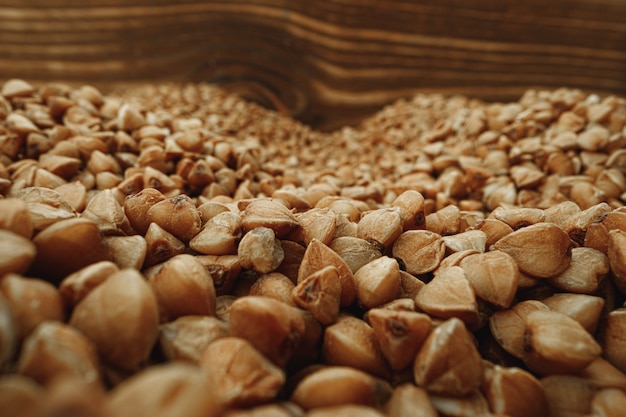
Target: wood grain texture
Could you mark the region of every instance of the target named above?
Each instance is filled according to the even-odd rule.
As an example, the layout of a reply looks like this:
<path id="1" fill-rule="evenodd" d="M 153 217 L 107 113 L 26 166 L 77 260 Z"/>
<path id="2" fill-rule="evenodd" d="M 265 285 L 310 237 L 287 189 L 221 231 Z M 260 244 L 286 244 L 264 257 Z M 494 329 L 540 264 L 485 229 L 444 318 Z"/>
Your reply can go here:
<path id="1" fill-rule="evenodd" d="M 451 0 L 434 2 L 425 0 L 233 0 L 229 1 L 101 0 L 0 0 L 0 80 L 17 77 L 33 81 L 51 80 L 92 83 L 105 90 L 119 84 L 152 81 L 205 81 L 223 84 L 245 96 L 281 110 L 318 127 L 327 128 L 353 122 L 397 98 L 421 92 L 461 93 L 488 100 L 515 100 L 526 88 L 576 87 L 595 92 L 626 95 L 626 0 L 490 0 Z"/>

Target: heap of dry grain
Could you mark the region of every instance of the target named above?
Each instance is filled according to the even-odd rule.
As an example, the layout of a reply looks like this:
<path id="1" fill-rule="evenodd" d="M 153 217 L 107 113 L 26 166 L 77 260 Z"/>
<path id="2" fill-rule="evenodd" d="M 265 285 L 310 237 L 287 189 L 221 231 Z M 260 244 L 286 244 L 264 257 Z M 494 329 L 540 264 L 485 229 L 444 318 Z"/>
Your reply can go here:
<path id="1" fill-rule="evenodd" d="M 207 85 L 148 86 L 106 97 L 90 85 L 75 89 L 54 83 L 37 88 L 21 80 L 10 80 L 0 90 L 0 272 L 0 408 L 9 415 L 164 416 L 176 415 L 371 416 L 579 415 L 618 416 L 626 406 L 626 208 L 626 100 L 564 89 L 550 92 L 528 91 L 517 103 L 487 104 L 466 98 L 423 95 L 393 104 L 357 127 L 322 134 Z"/>

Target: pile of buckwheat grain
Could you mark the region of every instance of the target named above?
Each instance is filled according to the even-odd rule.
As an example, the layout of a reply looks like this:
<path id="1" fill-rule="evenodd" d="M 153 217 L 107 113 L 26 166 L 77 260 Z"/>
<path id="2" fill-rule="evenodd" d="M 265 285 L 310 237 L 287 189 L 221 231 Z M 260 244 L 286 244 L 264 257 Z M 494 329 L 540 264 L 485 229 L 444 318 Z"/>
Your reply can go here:
<path id="1" fill-rule="evenodd" d="M 57 83 L 36 87 L 22 80 L 8 80 L 0 90 L 0 414 L 8 416 L 153 416 L 293 416 L 620 416 L 626 405 L 626 100 L 568 89 L 526 92 L 517 103 L 489 104 L 463 97 L 420 95 L 388 106 L 359 125 L 324 134 L 210 85 L 149 85 L 105 95 L 91 86 L 75 88 Z"/>

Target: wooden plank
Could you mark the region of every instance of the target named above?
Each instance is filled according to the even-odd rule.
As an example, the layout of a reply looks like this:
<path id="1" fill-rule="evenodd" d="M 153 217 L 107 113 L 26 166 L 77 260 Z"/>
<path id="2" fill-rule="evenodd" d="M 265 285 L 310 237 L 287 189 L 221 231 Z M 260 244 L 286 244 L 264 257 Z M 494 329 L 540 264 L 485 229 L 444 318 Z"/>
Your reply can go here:
<path id="1" fill-rule="evenodd" d="M 252 99 L 277 108 L 318 127 L 329 128 L 353 122 L 397 98 L 420 92 L 461 93 L 488 100 L 513 100 L 528 88 L 576 87 L 603 94 L 626 95 L 626 0 L 563 0 L 548 2 L 541 0 L 450 0 L 442 2 L 397 0 L 235 0 L 229 1 L 101 0 L 0 0 L 0 80 L 19 77 L 35 82 L 54 80 L 78 83 L 92 83 L 105 90 L 116 84 L 149 81 L 204 81 L 221 83 Z"/>

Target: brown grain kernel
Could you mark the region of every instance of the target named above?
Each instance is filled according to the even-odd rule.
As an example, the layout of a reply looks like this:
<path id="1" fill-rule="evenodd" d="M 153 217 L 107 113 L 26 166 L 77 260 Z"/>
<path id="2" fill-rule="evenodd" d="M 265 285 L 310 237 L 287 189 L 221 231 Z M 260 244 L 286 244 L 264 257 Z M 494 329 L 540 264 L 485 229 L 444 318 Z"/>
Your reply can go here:
<path id="1" fill-rule="evenodd" d="M 458 415 L 479 416 L 483 416 L 490 415 L 489 405 L 483 394 L 479 391 L 476 391 L 465 396 L 456 396 L 432 394 L 430 398 L 431 403 L 439 415 L 452 416 Z"/>
<path id="2" fill-rule="evenodd" d="M 525 166 L 522 165 L 518 165 L 511 167 L 510 174 L 513 181 L 518 188 L 519 189 L 525 189 L 534 188 L 541 184 L 545 179 L 545 174 L 540 170 L 533 164 L 530 164 Z"/>
<path id="3" fill-rule="evenodd" d="M 582 246 L 584 242 L 586 232 L 588 227 L 602 215 L 611 212 L 610 206 L 606 203 L 600 203 L 567 217 L 568 220 L 562 229 L 569 235 L 572 240 Z"/>
<path id="4" fill-rule="evenodd" d="M 609 238 L 607 251 L 610 268 L 613 274 L 615 284 L 622 293 L 626 293 L 626 231 L 618 230 L 613 230 L 609 232 Z"/>
<path id="5" fill-rule="evenodd" d="M 547 399 L 543 390 L 541 383 L 531 374 L 519 368 L 514 367 L 506 368 L 496 365 L 491 368 L 487 368 L 482 389 L 489 404 L 490 410 L 496 414 L 507 415 L 512 417 L 537 416 L 548 416 L 549 412 Z"/>
<path id="6" fill-rule="evenodd" d="M 394 371 L 399 371 L 405 368 L 412 363 L 416 355 L 432 328 L 432 323 L 430 317 L 425 314 L 419 313 L 412 311 L 394 311 L 389 309 L 379 308 L 368 311 L 368 317 L 383 354 Z"/>
<path id="7" fill-rule="evenodd" d="M 599 216 L 597 220 L 590 224 L 587 228 L 584 239 L 584 246 L 587 247 L 596 249 L 606 254 L 608 253 L 609 231 L 616 229 L 626 231 L 626 212 L 613 211 L 600 216 Z"/>
<path id="8" fill-rule="evenodd" d="M 182 254 L 173 257 L 162 264 L 157 272 L 148 279 L 148 283 L 155 295 L 159 308 L 161 322 L 167 322 L 186 315 L 215 315 L 216 294 L 211 277 L 207 270 L 194 256 L 187 254 Z"/>
<path id="9" fill-rule="evenodd" d="M 569 292 L 587 294 L 595 294 L 603 284 L 604 279 L 609 270 L 609 261 L 606 255 L 595 249 L 582 247 L 572 249 L 571 254 L 571 261 L 569 266 L 565 271 L 549 280 L 551 284 L 558 288 Z"/>
<path id="10" fill-rule="evenodd" d="M 231 336 L 244 338 L 269 359 L 280 367 L 284 367 L 294 353 L 305 330 L 305 323 L 297 309 L 272 298 L 257 296 L 246 296 L 235 300 L 230 307 L 229 316 L 229 330 Z M 256 323 L 262 323 L 261 327 Z"/>
<path id="11" fill-rule="evenodd" d="M 374 406 L 382 404 L 391 390 L 387 384 L 366 373 L 353 368 L 341 366 L 328 366 L 315 371 L 303 378 L 295 388 L 290 400 L 306 410 L 345 404 L 358 404 Z"/>
<path id="12" fill-rule="evenodd" d="M 451 236 L 444 236 L 443 239 L 445 243 L 447 252 L 452 253 L 460 252 L 468 250 L 474 250 L 478 252 L 484 252 L 486 248 L 487 237 L 486 233 L 480 230 L 468 230 Z"/>
<path id="13" fill-rule="evenodd" d="M 486 218 L 478 223 L 476 229 L 484 232 L 487 236 L 487 240 L 485 244 L 486 248 L 490 247 L 501 238 L 514 231 L 508 224 L 496 219 L 490 218 Z"/>
<path id="14" fill-rule="evenodd" d="M 560 373 L 569 373 L 579 371 L 589 365 L 602 352 L 601 348 L 589 333 L 576 321 L 561 313 L 550 311 L 536 311 L 529 314 L 526 318 L 524 338 L 524 360 L 527 366 L 533 371 L 541 374 Z"/>
<path id="15" fill-rule="evenodd" d="M 259 417 L 304 417 L 304 411 L 296 405 L 290 402 L 278 402 L 280 403 L 259 405 L 245 409 L 230 410 L 224 414 L 224 417 L 248 417 L 252 416 Z"/>
<path id="16" fill-rule="evenodd" d="M 144 117 L 138 109 L 128 104 L 123 104 L 120 108 L 118 112 L 117 119 L 117 124 L 120 129 L 124 130 L 129 132 L 144 126 L 146 122 Z"/>
<path id="17" fill-rule="evenodd" d="M 0 290 L 0 370 L 3 371 L 9 367 L 18 347 L 18 332 L 17 323 L 15 320 L 8 301 Z"/>
<path id="18" fill-rule="evenodd" d="M 424 197 L 418 192 L 414 190 L 407 190 L 398 196 L 391 204 L 392 207 L 398 207 L 401 211 L 403 227 L 403 231 L 416 229 L 424 227 L 425 218 L 424 207 Z"/>
<path id="19" fill-rule="evenodd" d="M 74 211 L 80 213 L 85 209 L 87 200 L 87 191 L 84 185 L 79 181 L 75 181 L 70 183 L 64 184 L 55 188 L 55 189 L 70 205 Z"/>
<path id="20" fill-rule="evenodd" d="M 309 366 L 314 366 L 315 363 L 320 360 L 320 347 L 324 329 L 318 320 L 308 311 L 300 309 L 296 309 L 305 322 L 305 329 L 298 344 L 298 348 L 291 359 L 288 365 L 288 369 L 303 369 Z"/>
<path id="21" fill-rule="evenodd" d="M 318 240 L 313 240 L 308 246 L 305 252 L 298 270 L 297 279 L 298 283 L 309 277 L 310 275 L 327 266 L 332 266 L 336 268 L 339 274 L 339 278 L 341 283 L 341 292 L 340 305 L 344 307 L 348 306 L 353 303 L 356 297 L 356 290 L 353 275 L 349 267 L 341 257 L 331 249 Z"/>
<path id="22" fill-rule="evenodd" d="M 317 239 L 329 246 L 336 232 L 337 221 L 337 217 L 336 213 L 326 208 L 315 208 L 301 213 L 296 214 L 296 218 L 301 227 L 294 232 L 290 238 L 295 241 L 302 242 L 306 247 L 313 239 Z"/>
<path id="23" fill-rule="evenodd" d="M 341 283 L 338 270 L 333 266 L 327 266 L 313 273 L 299 282 L 292 291 L 292 296 L 295 303 L 307 310 L 323 325 L 330 325 L 336 321 L 339 313 L 341 290 Z"/>
<path id="24" fill-rule="evenodd" d="M 502 204 L 514 204 L 517 198 L 517 191 L 514 183 L 506 178 L 496 177 L 492 177 L 483 189 L 483 204 L 488 210 L 492 210 Z"/>
<path id="25" fill-rule="evenodd" d="M 405 271 L 400 270 L 400 290 L 399 299 L 407 299 L 414 300 L 418 292 L 422 289 L 425 284 L 423 281 Z"/>
<path id="26" fill-rule="evenodd" d="M 293 282 L 286 276 L 278 272 L 271 272 L 271 273 L 260 275 L 252 285 L 249 291 L 249 295 L 270 297 L 289 305 L 296 306 L 292 297 L 292 292 L 295 286 Z"/>
<path id="27" fill-rule="evenodd" d="M 350 236 L 343 236 L 333 239 L 329 246 L 332 250 L 341 256 L 341 257 L 350 268 L 350 270 L 354 273 L 365 264 L 381 256 L 381 252 L 377 249 L 371 243 L 359 238 Z"/>
<path id="28" fill-rule="evenodd" d="M 601 189 L 590 183 L 582 181 L 579 181 L 572 185 L 569 195 L 570 199 L 577 204 L 584 210 L 606 201 L 607 197 Z"/>
<path id="29" fill-rule="evenodd" d="M 417 385 L 423 387 L 431 393 L 444 394 L 456 396 L 467 395 L 480 386 L 483 370 L 481 360 L 472 338 L 462 321 L 456 318 L 452 318 L 437 326 L 430 334 L 422 346 L 415 360 L 413 367 L 414 378 Z"/>
<path id="30" fill-rule="evenodd" d="M 602 357 L 598 357 L 588 366 L 576 374 L 577 375 L 591 382 L 595 387 L 602 388 L 617 388 L 624 389 L 626 386 L 626 375 L 616 367 Z"/>
<path id="31" fill-rule="evenodd" d="M 357 302 L 362 306 L 366 308 L 370 308 L 377 307 L 393 300 L 398 297 L 400 286 L 400 272 L 398 262 L 393 258 L 382 256 L 362 266 L 354 275 Z"/>
<path id="32" fill-rule="evenodd" d="M 553 277 L 565 271 L 571 262 L 571 241 L 565 232 L 551 223 L 538 223 L 530 226 L 525 227 L 503 237 L 494 244 L 495 248 L 511 255 L 518 265 L 521 271 L 535 277 L 544 278 Z"/>
<path id="33" fill-rule="evenodd" d="M 166 175 L 162 170 L 167 169 L 164 167 L 158 167 L 159 169 L 154 168 L 151 166 L 145 166 L 144 168 L 142 180 L 144 186 L 155 189 L 164 194 L 164 196 L 169 197 L 174 190 L 175 192 L 176 184 L 172 177 Z M 147 164 L 146 160 L 150 152 L 146 150 L 141 153 L 137 162 L 141 167 Z M 155 147 L 149 150 L 157 154 L 156 158 L 161 158 L 162 154 L 162 151 L 160 147 Z M 150 162 L 154 165 L 157 165 L 153 162 Z"/>
<path id="34" fill-rule="evenodd" d="M 66 378 L 76 378 L 87 384 L 100 384 L 100 365 L 95 347 L 83 334 L 72 327 L 57 321 L 45 321 L 38 325 L 24 342 L 18 363 L 18 369 L 19 374 L 30 377 L 44 386 L 49 387 L 60 380 Z"/>
<path id="35" fill-rule="evenodd" d="M 282 188 L 273 192 L 271 196 L 274 199 L 280 200 L 284 202 L 285 206 L 292 210 L 296 210 L 298 212 L 308 212 L 312 207 L 302 194 L 302 192 L 294 189 L 288 188 Z"/>
<path id="36" fill-rule="evenodd" d="M 112 415 L 127 417 L 146 415 L 162 417 L 174 415 L 183 415 L 191 417 L 216 417 L 220 415 L 222 406 L 217 402 L 217 395 L 212 387 L 198 367 L 178 362 L 173 362 L 167 364 L 155 366 L 134 375 L 121 383 L 112 390 L 107 401 Z"/>
<path id="37" fill-rule="evenodd" d="M 15 374 L 7 374 L 0 377 L 0 408 L 8 415 L 19 415 L 25 417 L 37 417 L 41 415 L 46 399 L 46 390 L 30 378 Z"/>
<path id="38" fill-rule="evenodd" d="M 107 279 L 111 275 L 119 271 L 118 266 L 112 262 L 108 261 L 101 261 L 87 266 L 69 275 L 60 282 L 59 289 L 60 293 L 67 304 L 72 307 L 78 304 L 88 293 Z"/>
<path id="39" fill-rule="evenodd" d="M 489 318 L 489 325 L 491 333 L 501 347 L 514 356 L 521 359 L 524 355 L 524 337 L 526 321 L 527 316 L 531 313 L 540 310 L 547 311 L 550 309 L 544 304 L 535 300 L 526 300 L 518 303 L 508 310 L 502 310 L 495 313 Z"/>
<path id="40" fill-rule="evenodd" d="M 337 366 L 349 366 L 384 378 L 389 375 L 388 365 L 379 346 L 373 329 L 364 321 L 352 316 L 340 316 L 336 322 L 325 329 L 323 342 L 322 353 L 326 363 Z"/>
<path id="41" fill-rule="evenodd" d="M 217 340 L 228 336 L 228 327 L 226 323 L 216 317 L 206 316 L 195 316 L 191 315 L 182 317 L 170 322 L 160 325 L 159 345 L 165 356 L 168 360 L 180 360 L 195 363 L 199 363 L 203 353 L 210 344 Z"/>
<path id="42" fill-rule="evenodd" d="M 200 360 L 200 366 L 210 385 L 214 387 L 217 401 L 221 404 L 228 407 L 244 407 L 264 403 L 275 398 L 285 381 L 285 373 L 265 357 L 246 340 L 234 337 L 226 337 L 211 343 L 204 352 Z"/>
<path id="43" fill-rule="evenodd" d="M 393 256 L 399 260 L 407 272 L 416 275 L 423 274 L 435 270 L 443 258 L 445 253 L 445 243 L 440 235 L 427 230 L 413 230 L 402 233 L 395 242 L 392 249 Z"/>
<path id="44" fill-rule="evenodd" d="M 151 223 L 148 228 L 145 234 L 146 248 L 146 253 L 143 265 L 144 268 L 152 266 L 165 261 L 175 256 L 183 253 L 185 246 L 183 242 L 182 242 L 173 235 L 162 228 L 156 223 Z"/>
<path id="45" fill-rule="evenodd" d="M 132 230 L 129 222 L 122 207 L 118 202 L 111 190 L 107 189 L 98 193 L 88 202 L 86 207 L 80 217 L 92 220 L 96 224 L 101 233 L 105 235 L 131 234 Z"/>
<path id="46" fill-rule="evenodd" d="M 363 239 L 372 243 L 382 250 L 392 245 L 393 243 L 403 231 L 403 222 L 402 213 L 399 208 L 388 208 L 386 209 L 380 209 L 365 213 L 358 223 L 357 233 L 357 237 Z"/>
<path id="47" fill-rule="evenodd" d="M 228 323 L 230 318 L 230 307 L 238 297 L 231 295 L 221 295 L 216 297 L 216 317 L 224 322 Z"/>
<path id="48" fill-rule="evenodd" d="M 505 209 L 501 207 L 497 207 L 489 216 L 502 221 L 509 225 L 512 229 L 517 230 L 519 228 L 546 221 L 545 211 L 535 208 L 519 208 Z"/>
<path id="49" fill-rule="evenodd" d="M 29 135 L 27 134 L 40 132 L 40 129 L 31 121 L 25 116 L 21 114 L 13 112 L 7 116 L 6 121 L 6 125 L 10 131 L 14 132 L 24 138 Z"/>
<path id="50" fill-rule="evenodd" d="M 133 228 L 140 234 L 145 234 L 152 221 L 147 215 L 148 210 L 155 204 L 161 201 L 165 200 L 165 196 L 159 191 L 153 188 L 145 188 L 136 194 L 128 196 L 124 204 L 124 210 Z"/>
<path id="51" fill-rule="evenodd" d="M 192 200 L 187 195 L 178 195 L 180 196 L 157 202 L 145 212 L 148 218 L 182 241 L 187 242 L 197 235 L 201 228 L 201 218 Z"/>
<path id="52" fill-rule="evenodd" d="M 602 325 L 600 332 L 600 339 L 603 350 L 603 356 L 613 365 L 623 372 L 626 372 L 626 351 L 623 347 L 626 339 L 626 309 L 620 308 L 608 313 Z"/>
<path id="53" fill-rule="evenodd" d="M 437 417 L 437 413 L 431 404 L 427 392 L 423 389 L 411 383 L 405 383 L 394 388 L 390 399 L 385 405 L 384 409 L 388 416 L 393 417 Z"/>
<path id="54" fill-rule="evenodd" d="M 623 411 L 626 406 L 626 393 L 620 389 L 612 388 L 606 388 L 598 391 L 594 396 L 591 403 L 591 410 L 595 415 L 606 416 L 619 416 Z"/>
<path id="55" fill-rule="evenodd" d="M 253 270 L 260 273 L 268 273 L 276 270 L 284 258 L 284 251 L 280 241 L 276 237 L 273 229 L 261 226 L 251 230 L 245 234 L 239 243 L 237 250 L 241 265 L 244 268 Z"/>
<path id="56" fill-rule="evenodd" d="M 576 376 L 566 375 L 551 375 L 540 379 L 547 399 L 550 416 L 567 415 L 585 415 L 591 412 L 591 403 L 597 389 L 588 381 Z"/>
<path id="57" fill-rule="evenodd" d="M 610 168 L 600 172 L 595 180 L 595 186 L 602 190 L 604 194 L 607 198 L 619 198 L 626 188 L 626 179 L 623 173 L 619 170 L 615 168 Z"/>
<path id="58" fill-rule="evenodd" d="M 368 406 L 352 404 L 346 404 L 344 405 L 340 405 L 325 407 L 319 407 L 312 410 L 307 413 L 307 417 L 332 417 L 338 415 L 349 417 L 383 417 L 384 415 L 375 408 Z"/>
<path id="59" fill-rule="evenodd" d="M 558 293 L 541 301 L 552 310 L 567 315 L 581 324 L 590 334 L 594 335 L 605 303 L 604 299 L 600 297 L 581 294 L 565 293 Z"/>
<path id="60" fill-rule="evenodd" d="M 39 166 L 44 169 L 66 180 L 71 179 L 78 171 L 82 165 L 82 161 L 79 159 L 60 155 L 44 154 L 39 159 Z"/>
<path id="61" fill-rule="evenodd" d="M 53 190 L 41 187 L 28 187 L 18 191 L 15 196 L 25 201 L 34 227 L 36 231 L 44 229 L 58 221 L 76 217 L 73 208 L 66 199 L 65 200 L 61 194 Z"/>
<path id="62" fill-rule="evenodd" d="M 357 204 L 355 201 L 339 197 L 335 197 L 332 202 L 328 202 L 326 206 L 327 201 L 323 199 L 319 201 L 317 207 L 321 207 L 325 206 L 338 214 L 342 214 L 346 215 L 348 219 L 352 222 L 357 222 L 361 216 L 362 212 L 364 208 Z"/>
<path id="63" fill-rule="evenodd" d="M 266 199 L 256 199 L 245 204 L 239 203 L 240 207 L 242 219 L 242 226 L 246 232 L 258 227 L 266 227 L 272 229 L 278 238 L 283 237 L 300 226 L 293 213 L 282 204 L 274 200 Z"/>
<path id="64" fill-rule="evenodd" d="M 31 334 L 40 323 L 50 320 L 64 321 L 66 317 L 65 304 L 59 292 L 51 283 L 35 278 L 28 278 L 15 274 L 9 273 L 3 275 L 0 279 L 0 290 L 10 309 L 16 329 L 18 341 L 22 341 Z"/>
<path id="65" fill-rule="evenodd" d="M 225 255 L 237 253 L 236 245 L 241 236 L 241 217 L 237 214 L 229 211 L 225 211 L 210 218 L 204 225 L 198 234 L 189 242 L 189 246 L 198 252 L 208 255 Z"/>
<path id="66" fill-rule="evenodd" d="M 22 97 L 26 97 L 30 96 L 35 92 L 35 88 L 29 83 L 21 79 L 11 79 L 3 83 L 0 93 L 3 96 L 7 98 Z"/>
<path id="67" fill-rule="evenodd" d="M 104 282 L 94 289 L 75 307 L 69 323 L 88 337 L 96 346 L 99 353 L 105 362 L 120 369 L 133 370 L 146 361 L 158 336 L 158 306 L 154 295 L 142 276 L 137 271 L 126 269 L 113 274 Z"/>
<path id="68" fill-rule="evenodd" d="M 444 319 L 448 319 L 454 317 L 459 318 L 469 326 L 473 326 L 477 325 L 479 320 L 478 313 L 478 306 L 476 301 L 475 294 L 462 268 L 454 266 L 441 270 L 439 270 L 435 277 L 420 290 L 415 299 L 416 304 L 418 308 L 432 316 Z"/>
<path id="69" fill-rule="evenodd" d="M 205 256 L 196 256 L 196 258 L 207 270 L 211 276 L 217 295 L 224 295 L 230 291 L 238 276 L 241 270 L 241 264 L 238 256 L 232 255 L 215 256 L 213 255 L 207 255 Z"/>
<path id="70" fill-rule="evenodd" d="M 203 226 L 212 218 L 219 214 L 231 211 L 229 207 L 225 204 L 217 202 L 211 201 L 207 201 L 209 202 L 203 203 L 199 207 L 198 205 L 198 210 L 202 218 Z"/>
<path id="71" fill-rule="evenodd" d="M 20 235 L 8 230 L 0 230 L 0 276 L 9 273 L 25 273 L 36 257 L 36 246 L 28 239 Z"/>
<path id="72" fill-rule="evenodd" d="M 434 213 L 428 214 L 425 219 L 425 226 L 427 230 L 442 235 L 450 235 L 458 233 L 460 230 L 460 211 L 458 207 L 454 205 L 449 205 L 438 210 Z"/>
<path id="73" fill-rule="evenodd" d="M 147 243 L 143 236 L 137 235 L 130 236 L 108 236 L 103 238 L 103 241 L 110 255 L 112 260 L 120 269 L 131 268 L 140 270 L 144 264 L 147 252 Z"/>
<path id="74" fill-rule="evenodd" d="M 460 266 L 463 270 L 467 279 L 478 297 L 500 308 L 509 308 L 517 291 L 519 278 L 519 271 L 517 265 L 511 256 L 503 252 L 497 250 L 481 254 L 473 254 L 463 258 L 460 262 Z"/>
<path id="75" fill-rule="evenodd" d="M 66 183 L 64 179 L 43 169 L 36 169 L 34 177 L 32 184 L 35 187 L 51 188 L 55 188 Z"/>

